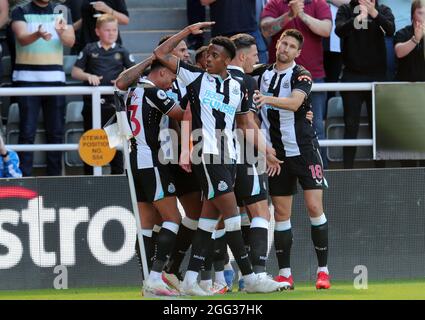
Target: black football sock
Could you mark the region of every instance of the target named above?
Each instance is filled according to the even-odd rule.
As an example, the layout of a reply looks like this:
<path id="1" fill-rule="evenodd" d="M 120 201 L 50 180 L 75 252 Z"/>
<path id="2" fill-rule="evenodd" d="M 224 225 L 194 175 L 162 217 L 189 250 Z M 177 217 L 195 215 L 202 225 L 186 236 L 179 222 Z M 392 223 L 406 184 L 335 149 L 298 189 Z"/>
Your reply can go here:
<path id="1" fill-rule="evenodd" d="M 162 272 L 170 254 L 174 247 L 179 227 L 176 223 L 165 221 L 162 226 L 157 238 L 157 250 L 155 259 L 152 265 L 152 271 L 161 273 Z"/>

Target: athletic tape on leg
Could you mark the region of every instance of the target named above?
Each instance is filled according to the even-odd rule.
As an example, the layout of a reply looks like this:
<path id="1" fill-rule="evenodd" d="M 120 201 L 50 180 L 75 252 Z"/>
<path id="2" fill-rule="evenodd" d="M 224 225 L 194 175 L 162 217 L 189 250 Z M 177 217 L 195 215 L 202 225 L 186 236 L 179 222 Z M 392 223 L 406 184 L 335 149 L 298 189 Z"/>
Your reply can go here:
<path id="1" fill-rule="evenodd" d="M 162 228 L 169 230 L 174 233 L 177 234 L 179 229 L 179 225 L 173 222 L 167 221 L 165 221 L 164 223 L 163 221 Z"/>
<path id="2" fill-rule="evenodd" d="M 198 220 L 194 220 L 189 218 L 186 216 L 182 218 L 182 225 L 183 225 L 187 228 L 194 231 L 197 229 L 198 225 Z"/>
<path id="3" fill-rule="evenodd" d="M 269 223 L 266 219 L 259 217 L 254 217 L 252 220 L 251 225 L 251 229 L 254 228 L 261 228 L 268 229 L 269 225 Z"/>

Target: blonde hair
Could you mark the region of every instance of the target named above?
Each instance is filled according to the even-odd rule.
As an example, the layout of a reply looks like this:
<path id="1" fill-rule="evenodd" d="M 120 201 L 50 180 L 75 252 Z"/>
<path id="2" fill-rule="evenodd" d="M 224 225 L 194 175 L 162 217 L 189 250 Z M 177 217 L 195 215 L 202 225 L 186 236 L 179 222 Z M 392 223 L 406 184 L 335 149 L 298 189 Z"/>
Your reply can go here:
<path id="1" fill-rule="evenodd" d="M 96 28 L 100 28 L 103 24 L 107 23 L 114 22 L 118 23 L 118 20 L 113 16 L 109 14 L 103 14 L 97 18 L 96 23 Z"/>

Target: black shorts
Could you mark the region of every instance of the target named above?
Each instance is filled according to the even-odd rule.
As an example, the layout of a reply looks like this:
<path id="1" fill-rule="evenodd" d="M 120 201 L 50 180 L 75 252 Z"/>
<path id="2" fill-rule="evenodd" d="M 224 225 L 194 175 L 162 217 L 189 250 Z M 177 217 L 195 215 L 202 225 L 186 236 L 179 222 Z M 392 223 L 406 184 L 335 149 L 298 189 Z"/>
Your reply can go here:
<path id="1" fill-rule="evenodd" d="M 176 189 L 174 179 L 171 173 L 168 165 L 159 165 L 151 168 L 141 169 L 137 169 L 134 155 L 131 159 L 133 179 L 135 186 L 136 196 L 138 202 L 147 202 L 151 203 L 170 196 L 176 196 Z M 131 154 L 136 154 L 136 152 L 132 152 Z"/>
<path id="2" fill-rule="evenodd" d="M 255 203 L 267 199 L 266 175 L 264 174 L 259 175 L 255 166 L 256 165 L 242 164 L 237 164 L 237 169 L 235 185 L 234 190 L 238 206 L 241 207 Z"/>
<path id="3" fill-rule="evenodd" d="M 323 165 L 319 150 L 312 147 L 300 150 L 301 155 L 293 157 L 288 157 L 284 158 L 284 163 L 281 164 L 281 172 L 279 176 L 269 177 L 269 192 L 271 196 L 287 196 L 297 194 L 297 180 L 304 190 L 325 189 L 328 187 L 327 182 L 323 174 Z"/>
<path id="4" fill-rule="evenodd" d="M 194 172 L 198 180 L 204 197 L 209 200 L 226 193 L 233 192 L 234 185 L 235 181 L 236 171 L 236 164 L 225 164 L 221 161 L 213 162 L 213 156 L 206 155 L 210 161 L 205 161 L 206 157 L 204 155 L 203 160 L 200 164 L 192 164 L 192 172 Z"/>
<path id="5" fill-rule="evenodd" d="M 194 173 L 189 173 L 185 171 L 177 164 L 171 164 L 169 165 L 172 176 L 173 175 L 176 187 L 176 195 L 179 197 L 183 195 L 188 194 L 194 192 L 200 192 L 201 190 L 198 180 Z"/>

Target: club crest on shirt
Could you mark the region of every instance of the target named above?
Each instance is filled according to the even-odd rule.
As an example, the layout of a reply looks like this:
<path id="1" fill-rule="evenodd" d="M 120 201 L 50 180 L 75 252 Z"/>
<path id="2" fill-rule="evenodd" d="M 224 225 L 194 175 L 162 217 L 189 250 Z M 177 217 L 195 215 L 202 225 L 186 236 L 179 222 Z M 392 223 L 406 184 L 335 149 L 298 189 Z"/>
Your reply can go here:
<path id="1" fill-rule="evenodd" d="M 224 181 L 220 181 L 218 185 L 218 188 L 217 189 L 222 192 L 228 189 L 228 186 L 226 182 Z"/>
<path id="2" fill-rule="evenodd" d="M 171 193 L 175 193 L 176 189 L 173 183 L 170 183 L 168 186 L 168 192 Z"/>
<path id="3" fill-rule="evenodd" d="M 289 87 L 289 81 L 287 80 L 285 80 L 282 86 L 283 88 L 288 89 Z"/>
<path id="4" fill-rule="evenodd" d="M 77 59 L 79 60 L 83 58 L 84 54 L 81 50 L 81 52 L 79 54 Z"/>
<path id="5" fill-rule="evenodd" d="M 93 53 L 91 54 L 92 58 L 98 58 L 99 57 L 99 53 Z"/>
<path id="6" fill-rule="evenodd" d="M 122 58 L 122 57 L 121 53 L 116 53 L 114 56 L 115 60 L 121 60 Z"/>
<path id="7" fill-rule="evenodd" d="M 166 93 L 162 90 L 158 90 L 157 93 L 157 97 L 162 100 L 166 100 L 168 98 Z"/>
<path id="8" fill-rule="evenodd" d="M 240 93 L 240 91 L 238 87 L 236 86 L 234 86 L 232 90 L 232 93 L 235 95 L 239 95 Z"/>

